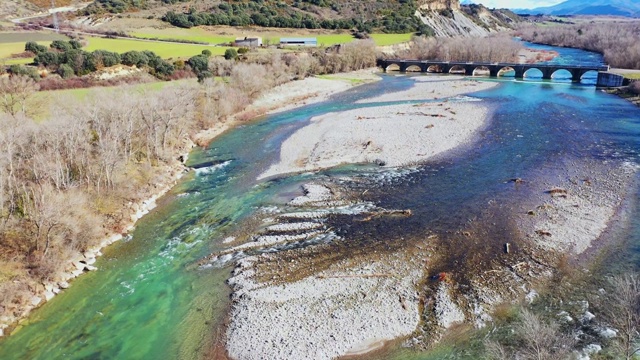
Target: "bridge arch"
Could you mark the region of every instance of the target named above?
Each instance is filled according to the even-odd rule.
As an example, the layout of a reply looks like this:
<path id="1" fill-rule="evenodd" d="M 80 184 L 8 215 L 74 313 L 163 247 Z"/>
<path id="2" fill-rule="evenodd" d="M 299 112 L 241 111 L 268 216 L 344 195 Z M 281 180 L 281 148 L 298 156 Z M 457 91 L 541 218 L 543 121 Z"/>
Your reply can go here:
<path id="1" fill-rule="evenodd" d="M 430 73 L 443 73 L 444 71 L 444 67 L 438 64 L 434 64 L 429 66 L 428 65 L 427 72 Z"/>
<path id="2" fill-rule="evenodd" d="M 464 66 L 462 65 L 455 65 L 451 67 L 449 71 L 450 74 L 460 74 L 464 75 L 466 74 L 466 70 Z"/>
<path id="3" fill-rule="evenodd" d="M 422 72 L 422 70 L 420 66 L 418 65 L 410 65 L 406 68 L 405 72 Z"/>
<path id="4" fill-rule="evenodd" d="M 580 83 L 592 85 L 596 85 L 598 82 L 598 71 L 594 70 L 587 70 L 582 73 L 580 77 Z"/>
<path id="5" fill-rule="evenodd" d="M 491 76 L 491 70 L 486 66 L 477 66 L 472 72 L 472 76 Z"/>
<path id="6" fill-rule="evenodd" d="M 551 77 L 554 81 L 567 82 L 571 82 L 574 76 L 573 76 L 572 72 L 566 69 L 559 68 L 556 70 L 552 72 Z"/>
<path id="7" fill-rule="evenodd" d="M 387 65 L 385 69 L 386 72 L 393 71 L 400 71 L 400 65 L 396 63 L 391 63 Z"/>
<path id="8" fill-rule="evenodd" d="M 508 66 L 500 68 L 497 72 L 497 77 L 514 77 L 516 76 L 516 72 L 514 68 L 509 66 Z"/>
<path id="9" fill-rule="evenodd" d="M 525 79 L 533 79 L 537 80 L 543 78 L 544 74 L 542 70 L 538 68 L 533 67 L 528 69 L 527 68 L 524 72 L 523 77 Z"/>

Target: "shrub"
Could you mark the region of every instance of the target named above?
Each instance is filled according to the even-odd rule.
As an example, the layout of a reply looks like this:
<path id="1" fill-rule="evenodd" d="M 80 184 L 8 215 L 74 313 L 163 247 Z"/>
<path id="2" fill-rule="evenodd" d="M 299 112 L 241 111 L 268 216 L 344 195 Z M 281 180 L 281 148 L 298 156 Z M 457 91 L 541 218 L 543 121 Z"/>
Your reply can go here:
<path id="1" fill-rule="evenodd" d="M 179 59 L 174 62 L 174 64 L 175 68 L 179 70 L 183 70 L 184 69 L 186 64 L 184 60 L 180 59 Z"/>
<path id="2" fill-rule="evenodd" d="M 201 54 L 207 57 L 211 57 L 212 55 L 211 51 L 207 49 L 203 50 L 202 50 Z"/>
<path id="3" fill-rule="evenodd" d="M 64 52 L 71 50 L 74 48 L 69 42 L 61 40 L 55 40 L 51 43 L 50 47 Z"/>
<path id="4" fill-rule="evenodd" d="M 92 54 L 98 64 L 99 63 L 105 67 L 110 67 L 121 63 L 121 58 L 120 54 L 113 52 L 102 50 L 95 50 Z"/>
<path id="5" fill-rule="evenodd" d="M 249 52 L 251 50 L 247 47 L 242 47 L 237 50 L 237 54 L 245 54 Z"/>
<path id="6" fill-rule="evenodd" d="M 227 60 L 236 60 L 238 57 L 238 53 L 235 48 L 230 48 L 226 50 L 224 54 L 224 58 Z"/>
<path id="7" fill-rule="evenodd" d="M 67 64 L 63 64 L 61 65 L 60 65 L 57 71 L 57 72 L 63 79 L 67 79 L 73 76 L 74 75 L 74 71 L 72 67 Z"/>
<path id="8" fill-rule="evenodd" d="M 46 67 L 54 66 L 57 67 L 62 61 L 63 57 L 59 53 L 53 52 L 47 51 L 49 52 L 38 53 L 34 59 L 34 63 L 37 65 L 42 65 Z"/>
<path id="9" fill-rule="evenodd" d="M 121 55 L 121 61 L 123 65 L 142 67 L 148 64 L 149 58 L 144 53 L 137 51 L 128 51 Z"/>
<path id="10" fill-rule="evenodd" d="M 28 51 L 33 53 L 36 54 L 47 52 L 47 47 L 42 45 L 37 44 L 36 42 L 30 41 L 25 44 L 25 51 Z"/>
<path id="11" fill-rule="evenodd" d="M 36 69 L 32 67 L 28 67 L 20 65 L 15 65 L 15 64 L 10 66 L 9 71 L 12 75 L 21 75 L 30 77 L 35 80 L 39 79 L 39 75 Z"/>
<path id="12" fill-rule="evenodd" d="M 74 39 L 73 39 L 69 41 L 69 43 L 73 49 L 80 49 L 82 46 L 82 44 L 76 40 Z"/>
<path id="13" fill-rule="evenodd" d="M 636 80 L 631 83 L 629 87 L 632 93 L 633 92 L 635 94 L 640 95 L 640 81 L 638 81 Z"/>
<path id="14" fill-rule="evenodd" d="M 168 63 L 168 62 L 161 59 L 159 59 L 161 60 L 156 62 L 154 67 L 153 68 L 155 75 L 161 78 L 165 78 L 170 75 L 175 71 L 175 68 L 173 64 Z"/>

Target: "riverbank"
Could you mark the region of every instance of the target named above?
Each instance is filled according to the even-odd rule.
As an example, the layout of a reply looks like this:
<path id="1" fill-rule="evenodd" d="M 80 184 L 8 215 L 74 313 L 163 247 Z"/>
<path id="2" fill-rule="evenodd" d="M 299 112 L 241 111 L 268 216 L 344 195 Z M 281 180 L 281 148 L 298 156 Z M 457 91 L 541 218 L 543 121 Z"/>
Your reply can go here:
<path id="1" fill-rule="evenodd" d="M 234 115 L 222 123 L 218 123 L 215 127 L 201 131 L 195 135 L 194 140 L 199 146 L 205 146 L 216 137 L 222 133 L 248 120 L 261 116 L 291 110 L 303 106 L 328 100 L 330 96 L 356 86 L 375 81 L 381 78 L 375 73 L 379 71 L 376 67 L 352 72 L 327 75 L 321 77 L 311 77 L 286 83 L 272 89 L 263 94 L 255 101 L 239 113 Z"/>
<path id="2" fill-rule="evenodd" d="M 72 285 L 71 281 L 85 272 L 99 270 L 94 265 L 98 257 L 102 256 L 102 252 L 106 247 L 123 238 L 134 228 L 137 221 L 156 206 L 156 200 L 169 192 L 189 169 L 182 164 L 187 158 L 190 150 L 197 144 L 206 144 L 225 131 L 246 121 L 246 112 L 261 115 L 267 112 L 303 106 L 308 103 L 323 101 L 333 94 L 363 83 L 377 79 L 373 69 L 350 73 L 336 74 L 321 79 L 313 77 L 287 83 L 266 92 L 243 112 L 212 128 L 200 132 L 193 138 L 196 143 L 186 138 L 182 150 L 174 157 L 182 161 L 174 160 L 168 165 L 155 169 L 158 176 L 154 179 L 154 183 L 140 190 L 139 198 L 144 199 L 138 202 L 125 204 L 119 212 L 125 220 L 122 225 L 123 232 L 108 235 L 96 245 L 70 259 L 67 269 L 60 277 L 44 283 L 31 286 L 29 300 L 23 304 L 15 304 L 13 308 L 0 309 L 0 337 L 6 335 L 14 328 L 26 320 L 31 311 L 49 301 L 57 294 Z"/>
<path id="3" fill-rule="evenodd" d="M 528 48 L 523 48 L 518 54 L 518 63 L 525 64 L 532 64 L 540 62 L 548 62 L 554 59 L 560 55 L 557 51 L 539 50 Z"/>
<path id="4" fill-rule="evenodd" d="M 604 92 L 618 96 L 626 100 L 635 105 L 640 107 L 640 95 L 639 95 L 635 93 L 628 87 L 623 87 L 621 88 L 617 88 L 607 89 L 603 90 Z"/>
<path id="5" fill-rule="evenodd" d="M 424 161 L 468 142 L 473 138 L 473 134 L 485 124 L 489 117 L 489 108 L 472 98 L 463 98 L 441 101 L 431 101 L 440 98 L 450 98 L 471 92 L 484 90 L 497 86 L 497 83 L 466 80 L 460 77 L 417 77 L 413 87 L 407 90 L 386 94 L 359 102 L 363 104 L 398 101 L 426 101 L 422 103 L 367 107 L 336 113 L 331 113 L 311 119 L 310 124 L 292 134 L 281 146 L 279 161 L 259 176 L 260 179 L 294 172 L 313 171 L 345 164 L 362 163 L 373 163 L 380 166 L 395 167 Z"/>

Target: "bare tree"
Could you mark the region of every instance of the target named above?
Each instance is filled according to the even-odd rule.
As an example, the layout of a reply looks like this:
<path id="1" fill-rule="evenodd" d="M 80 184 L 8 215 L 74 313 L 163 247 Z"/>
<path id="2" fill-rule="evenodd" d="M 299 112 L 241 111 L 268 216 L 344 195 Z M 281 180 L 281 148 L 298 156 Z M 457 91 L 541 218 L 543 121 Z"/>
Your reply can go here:
<path id="1" fill-rule="evenodd" d="M 574 338 L 560 331 L 559 326 L 555 323 L 549 323 L 544 321 L 536 314 L 524 308 L 520 314 L 520 319 L 513 329 L 513 337 L 508 339 L 508 343 L 500 343 L 506 339 L 497 340 L 489 338 L 484 343 L 486 356 L 491 359 L 498 360 L 515 359 L 550 360 L 565 359 L 569 357 L 576 342 Z"/>
<path id="2" fill-rule="evenodd" d="M 0 109 L 4 112 L 9 114 L 14 117 L 19 113 L 28 114 L 28 100 L 30 100 L 38 89 L 38 85 L 34 80 L 27 76 L 17 76 L 13 76 L 0 78 Z"/>
<path id="3" fill-rule="evenodd" d="M 545 27 L 529 26 L 519 29 L 518 33 L 524 40 L 557 46 L 572 47 L 593 51 L 603 54 L 606 62 L 614 67 L 634 69 L 640 69 L 640 22 L 607 21 L 599 23 L 595 22 L 569 25 Z"/>
<path id="4" fill-rule="evenodd" d="M 489 359 L 496 360 L 506 360 L 511 358 L 511 357 L 507 349 L 501 344 L 498 342 L 489 340 L 485 342 L 485 352 Z"/>
<path id="5" fill-rule="evenodd" d="M 518 53 L 523 47 L 521 43 L 516 42 L 507 35 L 494 35 L 494 36 L 483 38 L 415 38 L 410 48 L 402 55 L 410 58 L 414 58 L 424 60 L 461 61 L 507 62 L 517 61 Z"/>
<path id="6" fill-rule="evenodd" d="M 230 78 L 230 85 L 246 94 L 249 98 L 253 99 L 254 98 L 263 91 L 272 86 L 270 77 L 269 77 L 265 67 L 257 64 L 239 64 L 233 68 Z"/>
<path id="7" fill-rule="evenodd" d="M 634 273 L 627 273 L 616 277 L 611 280 L 611 291 L 607 299 L 607 317 L 612 326 L 616 328 L 619 332 L 619 336 L 615 336 L 614 340 L 622 356 L 626 359 L 632 359 L 640 350 L 638 343 L 640 339 L 640 277 Z"/>

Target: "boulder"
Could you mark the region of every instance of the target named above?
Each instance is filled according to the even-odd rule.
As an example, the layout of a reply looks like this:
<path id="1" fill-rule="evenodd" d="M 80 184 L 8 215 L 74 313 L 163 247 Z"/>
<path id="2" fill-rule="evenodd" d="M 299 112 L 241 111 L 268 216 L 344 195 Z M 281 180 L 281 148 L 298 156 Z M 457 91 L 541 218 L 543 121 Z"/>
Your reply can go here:
<path id="1" fill-rule="evenodd" d="M 77 277 L 83 273 L 83 269 L 79 269 L 72 271 L 72 273 L 71 273 L 73 278 Z"/>
<path id="2" fill-rule="evenodd" d="M 41 298 L 37 296 L 33 296 L 31 299 L 31 305 L 36 306 L 38 306 L 42 301 L 42 299 Z"/>

